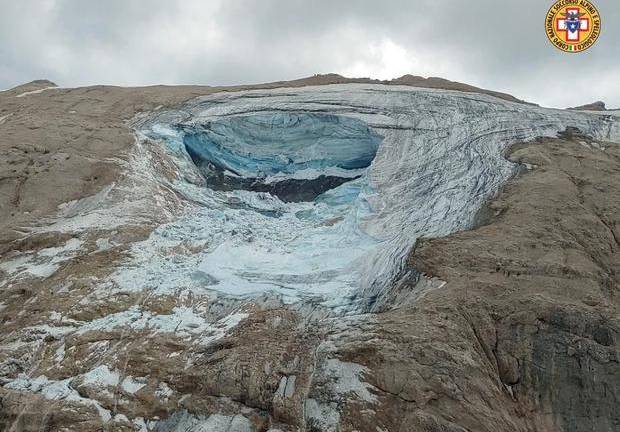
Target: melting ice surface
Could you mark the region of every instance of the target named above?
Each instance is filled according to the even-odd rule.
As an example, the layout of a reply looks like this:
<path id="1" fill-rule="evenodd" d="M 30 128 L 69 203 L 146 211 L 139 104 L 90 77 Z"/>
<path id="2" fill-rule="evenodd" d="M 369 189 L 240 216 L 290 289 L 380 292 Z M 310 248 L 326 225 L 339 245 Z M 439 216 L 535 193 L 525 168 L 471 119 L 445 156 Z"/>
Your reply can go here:
<path id="1" fill-rule="evenodd" d="M 169 292 L 182 288 L 213 290 L 238 297 L 273 292 L 290 301 L 317 297 L 327 306 L 347 306 L 354 300 L 368 303 L 399 275 L 412 245 L 419 236 L 440 236 L 471 227 L 479 207 L 515 172 L 516 166 L 505 159 L 504 150 L 512 143 L 553 135 L 571 125 L 599 139 L 617 138 L 620 133 L 618 122 L 609 116 L 546 109 L 504 101 L 491 96 L 405 87 L 373 85 L 336 85 L 330 86 L 220 93 L 193 100 L 179 110 L 156 113 L 138 125 L 139 133 L 164 143 L 186 181 L 178 181 L 173 187 L 197 205 L 179 219 L 158 228 L 147 242 L 135 250 L 137 264 L 115 275 L 118 285 L 145 287 Z M 193 252 L 173 256 L 158 252 L 182 245 Z M 204 182 L 194 181 L 198 174 Z"/>
<path id="2" fill-rule="evenodd" d="M 207 180 L 203 185 L 177 185 L 191 198 L 203 204 L 197 213 L 184 220 L 186 227 L 177 226 L 177 233 L 190 226 L 195 233 L 192 240 L 203 238 L 207 244 L 191 273 L 192 282 L 232 295 L 244 295 L 275 291 L 291 302 L 303 297 L 338 298 L 350 295 L 359 284 L 360 259 L 381 242 L 360 229 L 360 220 L 370 212 L 366 197 L 369 192 L 367 173 L 381 142 L 381 137 L 362 120 L 326 114 L 277 113 L 238 116 L 192 125 L 154 125 L 149 135 L 163 140 L 182 166 L 195 165 Z"/>

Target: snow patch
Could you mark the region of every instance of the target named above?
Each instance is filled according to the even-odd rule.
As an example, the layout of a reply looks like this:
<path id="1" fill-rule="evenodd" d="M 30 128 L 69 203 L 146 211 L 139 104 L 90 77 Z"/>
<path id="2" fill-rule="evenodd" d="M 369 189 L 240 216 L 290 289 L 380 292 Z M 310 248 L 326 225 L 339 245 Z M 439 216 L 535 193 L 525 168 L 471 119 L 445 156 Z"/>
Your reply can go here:
<path id="1" fill-rule="evenodd" d="M 340 420 L 340 416 L 336 404 L 332 403 L 328 404 L 323 404 L 314 399 L 307 399 L 304 404 L 304 422 L 314 428 L 314 430 L 318 430 L 326 432 L 336 432 L 339 430 L 338 425 Z"/>
<path id="2" fill-rule="evenodd" d="M 337 359 L 328 359 L 322 366 L 322 374 L 326 379 L 326 389 L 329 397 L 326 401 L 309 398 L 304 403 L 304 416 L 306 423 L 318 430 L 333 432 L 339 430 L 338 425 L 340 419 L 339 406 L 335 401 L 346 399 L 353 397 L 365 402 L 376 403 L 378 398 L 370 390 L 375 388 L 362 380 L 362 375 L 369 370 L 365 367 L 356 363 L 344 362 Z"/>
<path id="3" fill-rule="evenodd" d="M 83 325 L 77 330 L 77 334 L 83 334 L 90 331 L 107 331 L 119 328 L 135 330 L 150 330 L 156 332 L 177 334 L 181 337 L 196 337 L 197 342 L 207 345 L 214 341 L 223 337 L 243 320 L 248 317 L 248 313 L 233 313 L 215 322 L 208 322 L 207 319 L 189 307 L 175 307 L 169 315 L 155 315 L 148 311 L 144 311 L 138 306 L 133 306 L 132 308 L 94 320 Z"/>
<path id="4" fill-rule="evenodd" d="M 82 375 L 84 384 L 91 385 L 99 388 L 114 387 L 118 386 L 119 380 L 119 373 L 115 371 L 111 371 L 106 365 L 102 365 Z"/>
<path id="5" fill-rule="evenodd" d="M 18 391 L 26 391 L 32 393 L 37 393 L 51 400 L 63 400 L 93 407 L 97 410 L 103 422 L 108 422 L 112 417 L 110 411 L 102 407 L 99 402 L 92 399 L 82 397 L 71 385 L 73 378 L 69 378 L 62 380 L 50 380 L 44 375 L 32 379 L 23 374 L 16 379 L 10 382 L 4 386 L 5 388 Z"/>
<path id="6" fill-rule="evenodd" d="M 365 367 L 356 363 L 344 362 L 337 359 L 328 359 L 324 371 L 326 375 L 332 378 L 331 388 L 334 393 L 340 395 L 349 395 L 354 394 L 358 399 L 372 403 L 376 403 L 377 399 L 375 395 L 368 390 L 375 388 L 362 380 L 361 376 L 369 370 Z"/>
<path id="7" fill-rule="evenodd" d="M 122 389 L 129 394 L 134 394 L 144 387 L 146 384 L 146 378 L 133 378 L 132 376 L 128 376 L 124 378 L 121 384 Z"/>
<path id="8" fill-rule="evenodd" d="M 4 262 L 0 263 L 0 269 L 12 276 L 16 278 L 31 277 L 41 278 L 45 279 L 51 276 L 60 268 L 61 264 L 75 257 L 81 249 L 82 241 L 77 238 L 70 238 L 63 246 L 46 248 L 38 251 L 17 256 Z"/>
<path id="9" fill-rule="evenodd" d="M 181 411 L 174 414 L 169 418 L 156 424 L 155 429 L 158 432 L 252 432 L 254 429 L 250 421 L 245 417 L 239 414 L 232 416 L 228 416 L 219 414 L 215 414 L 208 416 L 195 416 L 186 411 Z"/>
<path id="10" fill-rule="evenodd" d="M 54 356 L 54 360 L 57 364 L 63 361 L 65 357 L 65 353 L 66 347 L 64 342 L 62 342 L 55 352 Z"/>
<path id="11" fill-rule="evenodd" d="M 155 394 L 160 400 L 166 401 L 174 394 L 174 390 L 173 390 L 169 387 L 167 383 L 163 382 L 161 382 L 156 389 Z"/>
<path id="12" fill-rule="evenodd" d="M 113 419 L 114 422 L 124 422 L 129 423 L 129 419 L 123 414 L 116 414 Z"/>
<path id="13" fill-rule="evenodd" d="M 54 89 L 58 89 L 58 87 L 54 86 L 50 86 L 41 89 L 25 92 L 15 96 L 15 97 L 20 98 L 31 95 L 38 94 L 39 94 L 45 91 Z"/>
<path id="14" fill-rule="evenodd" d="M 101 238 L 97 239 L 95 243 L 96 243 L 97 249 L 95 252 L 100 252 L 109 250 L 113 248 L 114 246 L 110 241 L 109 239 L 105 238 L 106 239 Z"/>

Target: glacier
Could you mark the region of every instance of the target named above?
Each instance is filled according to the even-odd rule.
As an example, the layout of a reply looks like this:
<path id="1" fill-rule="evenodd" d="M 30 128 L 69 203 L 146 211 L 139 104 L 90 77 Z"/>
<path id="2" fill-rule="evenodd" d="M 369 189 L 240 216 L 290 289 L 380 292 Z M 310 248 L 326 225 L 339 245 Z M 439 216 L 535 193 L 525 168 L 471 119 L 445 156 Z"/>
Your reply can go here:
<path id="1" fill-rule="evenodd" d="M 148 239 L 134 246 L 133 263 L 118 270 L 113 279 L 122 289 L 149 290 L 161 293 L 183 291 L 216 293 L 240 299 L 273 294 L 286 303 L 315 302 L 337 310 L 368 309 L 385 288 L 405 275 L 407 257 L 417 238 L 443 236 L 473 227 L 479 209 L 520 167 L 504 158 L 505 150 L 514 143 L 554 136 L 571 126 L 600 141 L 618 139 L 620 126 L 615 115 L 548 109 L 473 93 L 373 84 L 347 84 L 312 87 L 223 92 L 193 99 L 177 109 L 159 111 L 139 118 L 134 126 L 140 140 L 162 145 L 175 163 L 179 176 L 170 186 L 192 204 L 178 218 L 157 228 Z M 177 244 L 193 244 L 192 253 L 171 257 L 164 251 Z"/>
<path id="2" fill-rule="evenodd" d="M 248 187 L 256 191 L 256 183 L 272 184 L 285 182 L 289 179 L 298 180 L 292 187 L 307 189 L 311 180 L 321 176 L 349 178 L 360 174 L 360 170 L 369 166 L 376 154 L 381 138 L 362 121 L 347 117 L 313 113 L 273 113 L 228 117 L 195 126 L 180 126 L 187 153 L 210 181 L 209 188 L 218 187 L 218 177 L 228 177 L 228 182 L 234 183 L 236 179 L 243 178 L 247 180 L 234 185 L 236 189 Z"/>

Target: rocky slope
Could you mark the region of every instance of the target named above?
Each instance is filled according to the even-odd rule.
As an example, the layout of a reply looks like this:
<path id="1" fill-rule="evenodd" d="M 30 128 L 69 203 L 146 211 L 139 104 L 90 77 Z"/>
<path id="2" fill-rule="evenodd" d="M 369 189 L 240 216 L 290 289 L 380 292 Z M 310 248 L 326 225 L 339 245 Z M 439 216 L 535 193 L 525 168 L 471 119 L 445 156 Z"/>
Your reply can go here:
<path id="1" fill-rule="evenodd" d="M 0 148 L 2 152 L 2 236 L 0 264 L 0 427 L 6 430 L 313 431 L 565 431 L 616 430 L 619 426 L 618 316 L 620 165 L 620 123 L 613 113 L 584 113 L 543 109 L 467 88 L 431 89 L 383 83 L 348 83 L 331 74 L 298 82 L 239 88 L 177 87 L 56 89 L 50 82 L 36 82 L 0 94 Z"/>
<path id="2" fill-rule="evenodd" d="M 575 107 L 567 108 L 571 110 L 592 111 L 607 111 L 606 106 L 604 102 L 600 101 L 596 101 L 591 103 Z"/>

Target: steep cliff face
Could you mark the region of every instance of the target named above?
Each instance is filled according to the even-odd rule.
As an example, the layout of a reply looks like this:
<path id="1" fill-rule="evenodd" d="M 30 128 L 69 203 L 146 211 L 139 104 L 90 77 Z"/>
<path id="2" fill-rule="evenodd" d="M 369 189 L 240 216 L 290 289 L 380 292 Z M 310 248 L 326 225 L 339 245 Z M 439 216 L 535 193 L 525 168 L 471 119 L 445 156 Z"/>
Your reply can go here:
<path id="1" fill-rule="evenodd" d="M 128 430 L 485 431 L 613 430 L 618 427 L 618 256 L 620 184 L 620 123 L 614 115 L 550 110 L 475 93 L 367 83 L 218 92 L 208 88 L 90 89 L 50 89 L 0 94 L 2 146 L 13 155 L 18 137 L 42 143 L 41 155 L 21 157 L 28 161 L 18 203 L 37 202 L 37 183 L 106 165 L 103 185 L 98 176 L 50 214 L 32 204 L 37 220 L 16 208 L 6 226 L 14 230 L 1 247 L 0 425 L 7 430 Z M 84 125 L 61 130 L 46 145 L 42 137 L 58 122 L 67 126 L 75 115 Z M 42 123 L 46 105 L 57 114 L 50 127 Z M 59 198 L 44 196 L 42 209 Z M 106 125 L 109 134 L 96 132 L 98 124 Z M 105 144 L 122 138 L 115 148 Z"/>
<path id="2" fill-rule="evenodd" d="M 513 147 L 510 159 L 536 167 L 507 184 L 501 194 L 487 208 L 490 220 L 482 227 L 443 238 L 420 242 L 411 256 L 411 266 L 449 281 L 444 293 L 433 293 L 432 303 L 450 305 L 452 321 L 461 322 L 475 350 L 507 402 L 501 403 L 491 397 L 486 400 L 490 407 L 510 406 L 514 411 L 512 418 L 521 419 L 523 430 L 617 430 L 620 420 L 618 414 L 619 330 L 617 293 L 620 257 L 618 206 L 620 173 L 618 163 L 619 149 L 617 145 L 599 145 L 582 138 L 543 140 Z"/>

